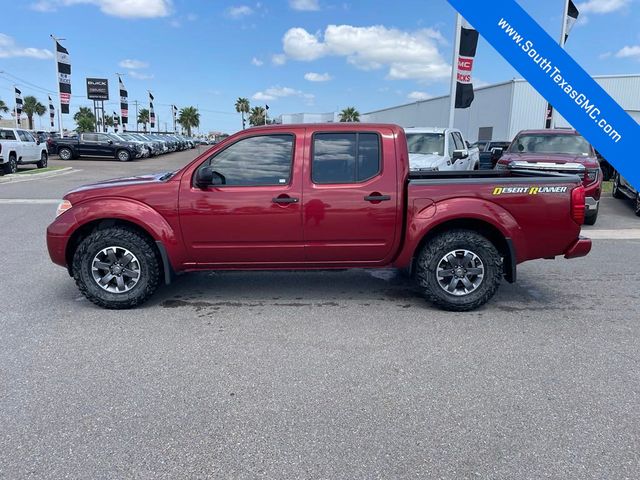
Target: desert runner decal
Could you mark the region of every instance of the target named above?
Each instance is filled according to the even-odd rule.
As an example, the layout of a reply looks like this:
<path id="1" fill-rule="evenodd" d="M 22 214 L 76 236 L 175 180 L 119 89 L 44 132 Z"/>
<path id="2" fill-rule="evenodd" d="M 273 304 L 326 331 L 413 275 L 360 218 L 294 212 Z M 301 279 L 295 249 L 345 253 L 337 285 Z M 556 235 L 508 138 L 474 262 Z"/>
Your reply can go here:
<path id="1" fill-rule="evenodd" d="M 514 187 L 495 187 L 492 193 L 493 195 L 514 194 L 528 194 L 532 195 L 552 193 L 565 193 L 568 191 L 568 187 L 564 186 L 518 186 Z"/>

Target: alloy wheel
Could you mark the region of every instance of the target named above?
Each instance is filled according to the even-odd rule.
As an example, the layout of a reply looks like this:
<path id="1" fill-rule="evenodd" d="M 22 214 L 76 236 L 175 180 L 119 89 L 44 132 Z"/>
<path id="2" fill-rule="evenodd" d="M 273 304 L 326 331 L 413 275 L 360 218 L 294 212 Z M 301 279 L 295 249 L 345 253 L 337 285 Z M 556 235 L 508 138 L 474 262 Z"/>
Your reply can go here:
<path id="1" fill-rule="evenodd" d="M 110 246 L 99 251 L 95 256 L 91 265 L 91 273 L 96 283 L 103 289 L 111 293 L 121 294 L 130 291 L 139 282 L 141 275 L 141 267 L 140 263 L 134 254 L 124 247 L 114 246 Z"/>
<path id="2" fill-rule="evenodd" d="M 481 284 L 484 278 L 485 270 L 482 260 L 474 253 L 468 250 L 462 249 L 452 251 L 443 256 L 438 263 L 436 273 L 439 286 L 446 292 L 452 295 L 459 296 L 467 295 L 475 291 Z"/>

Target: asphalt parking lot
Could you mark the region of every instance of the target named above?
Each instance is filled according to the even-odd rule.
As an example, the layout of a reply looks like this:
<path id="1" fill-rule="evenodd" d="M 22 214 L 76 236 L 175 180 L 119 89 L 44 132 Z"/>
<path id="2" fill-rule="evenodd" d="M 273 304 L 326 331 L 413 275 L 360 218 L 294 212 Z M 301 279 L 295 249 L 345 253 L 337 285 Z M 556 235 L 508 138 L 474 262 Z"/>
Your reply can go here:
<path id="1" fill-rule="evenodd" d="M 388 270 L 309 273 L 208 273 L 184 275 L 142 307 L 131 311 L 103 311 L 84 299 L 64 270 L 49 262 L 43 232 L 55 213 L 55 200 L 77 185 L 100 179 L 179 168 L 198 153 L 194 150 L 125 164 L 105 160 L 51 161 L 50 165 L 71 165 L 74 169 L 48 178 L 26 178 L 0 185 L 0 242 L 2 246 L 0 336 L 0 478 L 162 478 L 281 479 L 296 478 L 367 479 L 416 478 L 491 479 L 504 478 L 613 479 L 640 478 L 640 273 L 640 219 L 634 216 L 631 205 L 605 196 L 597 225 L 583 230 L 595 239 L 591 255 L 581 259 L 531 262 L 520 266 L 517 285 L 503 284 L 496 298 L 478 311 L 460 314 L 437 311 L 415 294 L 405 279 Z"/>

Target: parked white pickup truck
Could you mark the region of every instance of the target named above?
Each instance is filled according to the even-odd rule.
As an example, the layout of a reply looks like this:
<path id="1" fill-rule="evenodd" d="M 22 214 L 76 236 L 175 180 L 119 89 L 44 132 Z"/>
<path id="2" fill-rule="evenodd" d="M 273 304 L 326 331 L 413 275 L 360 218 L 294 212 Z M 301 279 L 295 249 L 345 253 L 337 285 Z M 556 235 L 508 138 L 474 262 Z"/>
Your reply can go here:
<path id="1" fill-rule="evenodd" d="M 28 131 L 20 129 L 0 128 L 0 171 L 4 174 L 9 174 L 16 173 L 18 164 L 36 164 L 38 168 L 44 168 L 47 166 L 48 156 L 46 144 L 39 141 Z"/>
<path id="2" fill-rule="evenodd" d="M 479 168 L 479 150 L 475 148 L 470 148 L 459 129 L 410 127 L 404 129 L 406 134 L 409 152 L 410 171 L 438 171 L 461 170 L 475 170 Z"/>

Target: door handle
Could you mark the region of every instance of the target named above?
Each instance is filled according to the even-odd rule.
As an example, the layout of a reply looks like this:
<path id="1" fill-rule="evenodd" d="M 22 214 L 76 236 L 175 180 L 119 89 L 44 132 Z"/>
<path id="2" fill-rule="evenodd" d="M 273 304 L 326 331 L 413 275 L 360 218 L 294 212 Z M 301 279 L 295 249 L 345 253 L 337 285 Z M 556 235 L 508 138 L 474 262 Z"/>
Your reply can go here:
<path id="1" fill-rule="evenodd" d="M 365 196 L 364 199 L 365 201 L 372 202 L 388 201 L 392 199 L 390 195 L 386 195 L 372 194 L 374 195 Z"/>
<path id="2" fill-rule="evenodd" d="M 281 204 L 287 204 L 296 203 L 300 200 L 298 198 L 290 197 L 276 197 L 272 199 L 273 204 L 274 203 Z"/>

